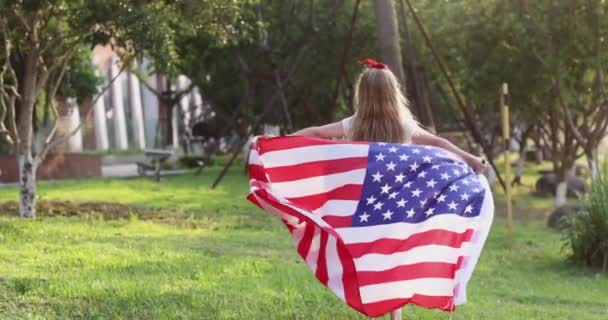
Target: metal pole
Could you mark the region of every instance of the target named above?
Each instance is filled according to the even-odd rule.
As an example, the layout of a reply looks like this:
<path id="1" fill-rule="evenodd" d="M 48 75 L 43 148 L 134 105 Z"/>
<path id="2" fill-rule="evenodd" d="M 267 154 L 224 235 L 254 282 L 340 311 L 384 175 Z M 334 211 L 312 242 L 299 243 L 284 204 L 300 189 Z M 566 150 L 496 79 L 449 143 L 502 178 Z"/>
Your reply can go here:
<path id="1" fill-rule="evenodd" d="M 508 90 L 508 83 L 503 83 L 500 90 L 500 102 L 503 134 L 504 144 L 504 152 L 505 174 L 506 186 L 505 190 L 506 194 L 507 218 L 508 242 L 509 246 L 513 246 L 513 227 L 512 206 L 511 183 L 509 183 L 511 178 L 511 166 L 509 158 L 510 135 L 509 107 L 507 102 Z"/>

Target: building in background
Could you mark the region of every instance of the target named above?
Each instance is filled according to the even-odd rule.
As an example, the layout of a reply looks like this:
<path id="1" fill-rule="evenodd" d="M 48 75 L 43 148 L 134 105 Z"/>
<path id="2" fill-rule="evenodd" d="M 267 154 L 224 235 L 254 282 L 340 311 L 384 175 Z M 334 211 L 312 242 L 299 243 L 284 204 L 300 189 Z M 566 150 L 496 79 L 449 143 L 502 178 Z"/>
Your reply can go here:
<path id="1" fill-rule="evenodd" d="M 159 74 L 148 74 L 150 63 L 146 58 L 134 65 L 139 74 L 148 75 L 146 80 L 141 80 L 132 72 L 125 70 L 120 74 L 120 61 L 109 47 L 98 46 L 93 51 L 92 61 L 97 66 L 99 74 L 104 78 L 104 83 L 100 85 L 100 89 L 108 85 L 111 78 L 117 77 L 108 90 L 94 104 L 91 99 L 78 104 L 75 99 L 69 98 L 59 102 L 59 114 L 58 129 L 60 134 L 70 132 L 77 128 L 82 121 L 86 121 L 81 128 L 69 141 L 58 148 L 57 152 L 79 152 L 85 150 L 139 150 L 147 148 L 179 148 L 180 138 L 184 131 L 184 127 L 191 123 L 193 119 L 201 115 L 208 106 L 204 106 L 200 91 L 195 87 L 187 94 L 183 96 L 174 109 L 161 99 L 162 94 L 167 92 L 167 88 L 174 92 L 190 88 L 190 79 L 180 75 L 175 83 L 170 83 L 167 78 Z M 86 117 L 89 112 L 93 112 L 90 117 Z"/>

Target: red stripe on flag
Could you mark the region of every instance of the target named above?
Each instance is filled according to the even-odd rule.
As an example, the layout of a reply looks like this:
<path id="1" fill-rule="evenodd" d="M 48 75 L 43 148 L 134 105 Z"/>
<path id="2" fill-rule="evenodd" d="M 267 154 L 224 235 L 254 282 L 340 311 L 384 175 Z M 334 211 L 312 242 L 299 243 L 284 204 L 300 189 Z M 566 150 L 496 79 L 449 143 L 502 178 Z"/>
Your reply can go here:
<path id="1" fill-rule="evenodd" d="M 301 147 L 305 147 L 321 145 L 351 144 L 368 144 L 365 142 L 353 142 L 341 140 L 330 140 L 300 136 L 290 136 L 288 137 L 262 138 L 263 143 L 260 143 L 258 148 L 260 155 L 265 153 L 274 151 L 292 149 Z"/>
<path id="2" fill-rule="evenodd" d="M 313 223 L 307 222 L 309 223 L 306 223 L 304 234 L 298 245 L 297 250 L 300 255 L 305 260 L 307 256 L 311 246 L 314 235 L 315 226 Z"/>
<path id="3" fill-rule="evenodd" d="M 315 273 L 317 278 L 323 285 L 327 286 L 328 280 L 327 262 L 326 257 L 326 250 L 328 239 L 328 232 L 321 232 L 320 241 L 319 256 L 317 262 L 317 269 Z"/>
<path id="4" fill-rule="evenodd" d="M 372 317 L 378 317 L 384 315 L 389 310 L 394 310 L 403 306 L 409 303 L 413 303 L 429 309 L 440 309 L 446 311 L 451 311 L 456 310 L 453 301 L 453 297 L 449 296 L 436 296 L 414 295 L 413 297 L 406 299 L 393 299 L 370 303 L 363 305 L 366 311 L 365 314 Z"/>
<path id="5" fill-rule="evenodd" d="M 333 216 L 329 215 L 327 216 L 323 216 L 322 219 L 334 228 L 341 228 L 348 227 L 352 225 L 352 216 Z"/>
<path id="6" fill-rule="evenodd" d="M 370 285 L 389 282 L 426 278 L 443 278 L 452 279 L 455 273 L 458 268 L 458 264 L 433 262 L 426 262 L 422 263 L 419 263 L 407 265 L 402 265 L 391 269 L 380 271 L 358 271 L 359 286 Z"/>
<path id="7" fill-rule="evenodd" d="M 270 168 L 266 169 L 266 171 L 272 182 L 281 182 L 295 180 L 332 174 L 350 171 L 357 169 L 366 168 L 367 164 L 367 157 L 355 157 L 351 158 L 347 158 L 331 160 L 327 160 L 311 162 L 295 165 Z"/>
<path id="8" fill-rule="evenodd" d="M 288 200 L 297 206 L 304 209 L 311 211 L 315 210 L 319 208 L 329 200 L 359 200 L 362 192 L 363 186 L 360 184 L 349 184 L 337 188 L 327 192 L 308 196 L 293 198 L 288 198 Z"/>
<path id="9" fill-rule="evenodd" d="M 295 228 L 294 226 L 290 224 L 286 221 L 282 219 L 281 220 L 284 224 L 290 233 L 290 234 L 294 232 L 292 231 L 296 229 Z"/>
<path id="10" fill-rule="evenodd" d="M 358 282 L 357 281 L 357 274 L 352 257 L 351 257 L 342 241 L 337 241 L 337 251 L 343 269 L 342 278 L 345 302 L 353 308 L 365 314 L 361 299 Z"/>
<path id="11" fill-rule="evenodd" d="M 353 258 L 358 258 L 366 254 L 374 253 L 379 254 L 391 254 L 397 252 L 401 252 L 410 250 L 416 247 L 427 245 L 438 245 L 449 246 L 455 248 L 459 248 L 462 243 L 470 240 L 474 232 L 471 228 L 462 233 L 460 233 L 439 229 L 414 234 L 406 239 L 380 239 L 372 242 L 362 243 L 348 244 L 347 247 Z"/>
<path id="12" fill-rule="evenodd" d="M 253 179 L 264 182 L 268 182 L 268 180 L 265 173 L 264 167 L 260 165 L 254 164 L 250 164 L 248 168 L 249 168 L 249 179 Z"/>
<path id="13" fill-rule="evenodd" d="M 247 199 L 255 205 L 262 209 L 264 209 L 263 208 L 256 198 L 254 194 L 250 193 L 247 197 Z"/>

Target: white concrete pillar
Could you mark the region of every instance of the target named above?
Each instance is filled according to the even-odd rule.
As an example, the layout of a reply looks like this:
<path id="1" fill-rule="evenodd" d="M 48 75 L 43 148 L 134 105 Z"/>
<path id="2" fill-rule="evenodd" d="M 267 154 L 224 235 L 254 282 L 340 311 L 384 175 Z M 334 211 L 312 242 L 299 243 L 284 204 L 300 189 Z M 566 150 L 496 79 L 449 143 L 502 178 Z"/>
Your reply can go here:
<path id="1" fill-rule="evenodd" d="M 189 113 L 189 95 L 183 95 L 179 102 L 177 106 L 173 106 L 172 111 L 171 117 L 172 125 L 172 144 L 175 149 L 179 148 L 180 144 L 181 133 L 181 126 L 188 121 Z M 177 92 L 181 92 L 186 89 L 189 85 L 190 81 L 186 76 L 180 75 L 177 79 L 176 84 L 172 86 L 172 91 Z"/>
<path id="2" fill-rule="evenodd" d="M 112 79 L 118 75 L 118 78 L 113 83 L 111 89 L 111 94 L 113 110 L 114 134 L 116 148 L 122 150 L 128 149 L 128 141 L 124 108 L 123 97 L 123 81 L 124 73 L 118 74 L 120 71 L 119 65 L 116 63 L 120 61 L 114 55 L 111 60 L 111 66 L 110 79 Z"/>
<path id="3" fill-rule="evenodd" d="M 178 118 L 179 120 L 179 113 L 178 108 L 176 105 L 172 110 L 172 145 L 174 149 L 178 149 L 180 145 L 179 142 L 179 123 Z"/>
<path id="4" fill-rule="evenodd" d="M 136 146 L 140 149 L 145 149 L 146 147 L 145 133 L 143 113 L 142 108 L 142 102 L 140 85 L 138 77 L 134 73 L 129 72 L 129 82 L 128 80 L 130 94 L 129 95 L 130 100 L 131 116 L 133 135 Z"/>
<path id="5" fill-rule="evenodd" d="M 68 98 L 66 103 L 68 108 L 68 119 L 66 128 L 68 134 L 72 132 L 77 129 L 81 122 L 80 118 L 79 109 L 76 98 Z M 68 141 L 68 150 L 71 152 L 81 152 L 83 148 L 82 128 L 81 128 L 73 135 L 72 135 Z"/>
<path id="6" fill-rule="evenodd" d="M 205 109 L 202 98 L 200 91 L 198 87 L 194 87 L 192 91 L 191 99 L 192 103 L 196 106 L 196 108 L 194 112 L 191 116 L 195 118 L 199 118 L 202 114 Z"/>
<path id="7" fill-rule="evenodd" d="M 158 129 L 159 115 L 159 100 L 156 93 L 152 92 L 148 87 L 144 86 L 141 91 L 142 95 L 143 114 L 146 145 L 151 148 L 155 147 L 156 138 Z M 149 59 L 143 58 L 142 64 L 140 66 L 140 72 L 144 73 L 148 77 L 147 82 L 150 88 L 157 90 L 157 78 L 156 74 L 146 74 L 150 64 Z"/>
<path id="8" fill-rule="evenodd" d="M 108 133 L 107 126 L 106 109 L 104 100 L 104 96 L 99 96 L 93 107 L 94 109 L 94 122 L 96 145 L 96 150 L 108 150 L 109 148 Z M 100 92 L 105 84 L 102 84 L 98 89 Z M 99 75 L 99 71 L 95 72 Z"/>

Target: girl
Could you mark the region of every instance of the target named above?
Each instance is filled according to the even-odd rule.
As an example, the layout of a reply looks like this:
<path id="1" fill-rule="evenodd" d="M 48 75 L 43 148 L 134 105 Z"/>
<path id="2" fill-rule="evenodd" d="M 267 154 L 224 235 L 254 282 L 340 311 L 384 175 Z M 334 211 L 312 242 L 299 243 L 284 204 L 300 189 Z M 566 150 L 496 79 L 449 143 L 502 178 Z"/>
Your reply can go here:
<path id="1" fill-rule="evenodd" d="M 317 127 L 311 127 L 296 131 L 293 135 L 309 136 L 328 139 L 345 137 L 349 140 L 356 141 L 371 141 L 427 145 L 439 147 L 451 152 L 459 156 L 478 173 L 484 173 L 488 167 L 486 161 L 479 157 L 469 154 L 445 139 L 436 136 L 421 128 L 408 108 L 408 101 L 402 93 L 398 80 L 385 64 L 377 62 L 372 59 L 366 59 L 362 61 L 366 68 L 359 77 L 355 89 L 354 106 L 355 114 L 339 122 L 332 123 Z"/>
<path id="2" fill-rule="evenodd" d="M 329 139 L 346 137 L 350 141 L 380 141 L 385 142 L 429 145 L 439 147 L 449 151 L 459 156 L 478 173 L 484 173 L 487 169 L 487 163 L 482 158 L 469 154 L 448 141 L 426 131 L 420 127 L 408 108 L 408 101 L 402 93 L 398 80 L 386 65 L 377 62 L 371 59 L 366 59 L 362 62 L 366 68 L 359 77 L 355 89 L 354 108 L 356 114 L 341 121 L 317 127 L 308 127 L 292 134 Z M 391 320 L 401 319 L 401 308 L 391 312 Z"/>

